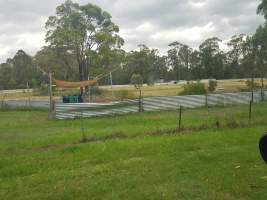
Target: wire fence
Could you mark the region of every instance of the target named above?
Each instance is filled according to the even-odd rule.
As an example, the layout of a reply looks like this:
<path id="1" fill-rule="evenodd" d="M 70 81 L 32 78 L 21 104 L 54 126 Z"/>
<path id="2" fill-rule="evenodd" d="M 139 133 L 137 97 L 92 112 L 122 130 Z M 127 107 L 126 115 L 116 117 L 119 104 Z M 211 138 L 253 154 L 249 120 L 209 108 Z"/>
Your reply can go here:
<path id="1" fill-rule="evenodd" d="M 197 108 L 207 106 L 219 106 L 245 104 L 249 104 L 253 98 L 253 103 L 258 103 L 264 100 L 267 92 L 255 91 L 252 98 L 252 92 L 228 93 L 219 94 L 199 95 L 177 96 L 151 97 L 142 99 L 142 103 L 144 111 L 151 111 L 170 110 L 177 109 L 181 106 L 187 108 Z M 139 112 L 139 100 L 126 100 L 122 101 L 118 101 L 109 103 L 55 103 L 54 109 L 54 114 L 56 119 L 72 119 L 84 117 L 93 117 L 113 115 L 118 115 L 131 113 L 135 113 Z"/>

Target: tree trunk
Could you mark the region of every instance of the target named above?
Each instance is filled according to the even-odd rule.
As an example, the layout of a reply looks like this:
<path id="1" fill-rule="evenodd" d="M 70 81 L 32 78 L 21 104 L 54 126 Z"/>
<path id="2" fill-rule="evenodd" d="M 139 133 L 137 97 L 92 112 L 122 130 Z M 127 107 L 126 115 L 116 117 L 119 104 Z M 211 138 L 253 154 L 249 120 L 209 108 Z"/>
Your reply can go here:
<path id="1" fill-rule="evenodd" d="M 251 101 L 253 104 L 254 100 L 254 74 L 253 72 L 251 79 Z"/>
<path id="2" fill-rule="evenodd" d="M 84 60 L 84 80 L 89 80 L 89 72 L 88 68 L 89 64 L 88 57 Z M 85 86 L 85 91 L 88 92 L 89 92 L 90 88 L 89 86 Z"/>
<path id="3" fill-rule="evenodd" d="M 83 62 L 79 63 L 79 78 L 81 82 L 83 79 L 83 63 L 81 63 Z M 80 94 L 83 95 L 84 91 L 83 87 L 80 87 Z"/>

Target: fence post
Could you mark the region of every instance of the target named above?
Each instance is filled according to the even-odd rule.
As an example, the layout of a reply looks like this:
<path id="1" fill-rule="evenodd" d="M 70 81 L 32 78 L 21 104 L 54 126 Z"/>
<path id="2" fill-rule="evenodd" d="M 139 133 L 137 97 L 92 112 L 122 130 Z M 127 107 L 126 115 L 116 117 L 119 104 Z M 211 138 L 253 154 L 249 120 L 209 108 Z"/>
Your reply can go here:
<path id="1" fill-rule="evenodd" d="M 53 73 L 49 72 L 49 96 L 50 108 L 50 112 L 54 111 L 53 110 L 52 95 L 53 97 L 52 90 L 52 74 Z"/>
<path id="2" fill-rule="evenodd" d="M 181 131 L 182 115 L 182 105 L 180 105 L 179 112 L 179 121 L 178 130 Z"/>
<path id="3" fill-rule="evenodd" d="M 264 101 L 265 99 L 264 86 L 264 81 L 262 77 L 261 80 L 261 101 Z"/>
<path id="4" fill-rule="evenodd" d="M 252 101 L 251 99 L 249 106 L 249 123 L 251 123 L 252 115 Z"/>
<path id="5" fill-rule="evenodd" d="M 27 88 L 28 102 L 29 109 L 31 109 L 32 105 L 31 107 L 31 100 L 30 93 L 29 82 L 27 82 L 27 86 L 26 84 Z"/>
<path id="6" fill-rule="evenodd" d="M 253 104 L 254 101 L 254 74 L 253 72 L 251 79 L 251 100 Z"/>
<path id="7" fill-rule="evenodd" d="M 140 88 L 139 93 L 139 99 L 138 103 L 139 109 L 138 108 L 139 112 L 144 112 L 143 102 L 142 91 Z"/>
<path id="8" fill-rule="evenodd" d="M 83 111 L 81 111 L 80 120 L 81 118 L 81 126 L 82 136 L 82 140 L 80 141 L 85 142 L 87 141 L 86 135 L 85 137 L 84 123 L 83 116 Z"/>
<path id="9" fill-rule="evenodd" d="M 49 94 L 49 98 L 50 112 L 49 117 L 50 119 L 54 119 L 55 117 L 55 101 L 54 103 L 53 98 L 52 83 L 52 74 L 50 71 L 48 75 L 49 77 L 49 85 L 48 90 Z"/>
<path id="10" fill-rule="evenodd" d="M 205 96 L 205 104 L 207 108 L 208 106 L 208 93 L 206 93 Z"/>
<path id="11" fill-rule="evenodd" d="M 110 83 L 112 95 L 112 101 L 114 101 L 114 96 L 113 83 L 112 72 L 110 72 L 109 76 L 110 74 Z"/>

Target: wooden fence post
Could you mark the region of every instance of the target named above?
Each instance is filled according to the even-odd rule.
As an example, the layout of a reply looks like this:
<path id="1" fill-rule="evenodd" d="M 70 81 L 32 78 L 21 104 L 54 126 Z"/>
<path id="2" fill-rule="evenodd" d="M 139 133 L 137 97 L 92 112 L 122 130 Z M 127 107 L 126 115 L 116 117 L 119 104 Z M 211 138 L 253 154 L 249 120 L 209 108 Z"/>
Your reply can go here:
<path id="1" fill-rule="evenodd" d="M 143 101 L 142 91 L 140 87 L 139 91 L 139 95 L 138 106 L 139 107 L 138 110 L 140 112 L 144 112 Z"/>

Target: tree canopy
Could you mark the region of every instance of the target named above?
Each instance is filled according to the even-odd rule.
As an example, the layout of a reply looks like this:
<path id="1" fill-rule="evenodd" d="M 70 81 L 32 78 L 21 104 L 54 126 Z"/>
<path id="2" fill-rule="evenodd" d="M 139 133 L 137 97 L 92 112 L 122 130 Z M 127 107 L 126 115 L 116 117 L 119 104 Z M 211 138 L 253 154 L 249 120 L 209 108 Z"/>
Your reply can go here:
<path id="1" fill-rule="evenodd" d="M 257 13 L 263 15 L 266 20 L 267 20 L 267 0 L 261 0 L 261 2 L 258 7 L 257 9 Z"/>
<path id="2" fill-rule="evenodd" d="M 90 62 L 96 54 L 100 54 L 104 56 L 114 49 L 119 48 L 123 45 L 124 41 L 117 33 L 119 32 L 119 28 L 111 19 L 111 15 L 96 5 L 89 3 L 85 5 L 81 5 L 74 3 L 70 0 L 66 0 L 66 2 L 56 8 L 56 16 L 50 16 L 46 23 L 47 34 L 46 35 L 46 40 L 50 45 L 51 48 L 57 49 L 65 54 L 70 54 L 74 56 L 78 65 L 80 80 L 87 80 L 88 74 L 88 66 Z"/>

